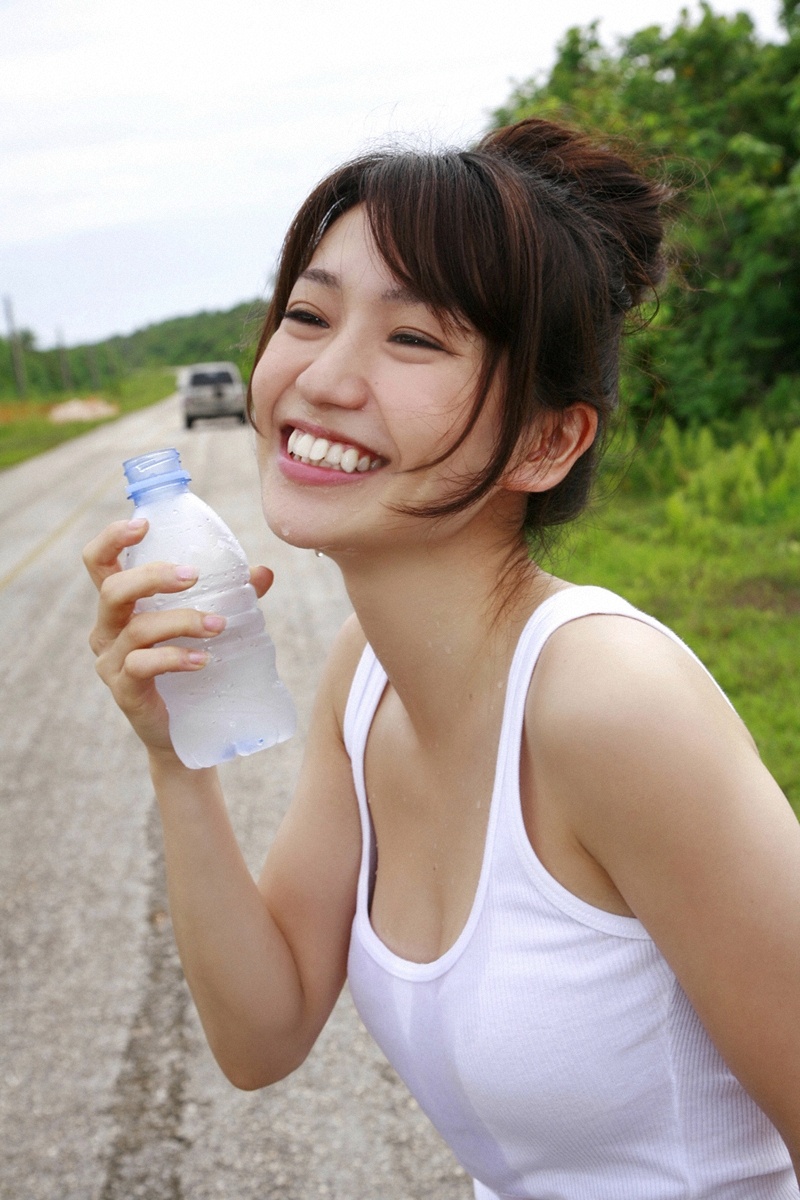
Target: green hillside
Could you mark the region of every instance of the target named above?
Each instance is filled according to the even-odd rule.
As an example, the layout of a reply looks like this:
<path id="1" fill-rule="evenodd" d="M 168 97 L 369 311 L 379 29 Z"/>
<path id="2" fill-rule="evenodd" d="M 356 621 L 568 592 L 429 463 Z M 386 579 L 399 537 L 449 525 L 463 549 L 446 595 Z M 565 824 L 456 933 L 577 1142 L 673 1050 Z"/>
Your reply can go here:
<path id="1" fill-rule="evenodd" d="M 151 324 L 128 335 L 120 335 L 95 343 L 60 349 L 38 350 L 32 335 L 27 331 L 20 332 L 20 342 L 27 395 L 32 398 L 61 398 L 64 394 L 79 395 L 89 392 L 118 393 L 123 379 L 142 369 L 169 367 L 200 361 L 236 361 L 246 379 L 249 375 L 255 342 L 265 307 L 263 301 L 253 300 L 224 311 L 206 311 Z M 18 398 L 18 390 L 11 348 L 7 339 L 0 339 L 0 400 Z"/>

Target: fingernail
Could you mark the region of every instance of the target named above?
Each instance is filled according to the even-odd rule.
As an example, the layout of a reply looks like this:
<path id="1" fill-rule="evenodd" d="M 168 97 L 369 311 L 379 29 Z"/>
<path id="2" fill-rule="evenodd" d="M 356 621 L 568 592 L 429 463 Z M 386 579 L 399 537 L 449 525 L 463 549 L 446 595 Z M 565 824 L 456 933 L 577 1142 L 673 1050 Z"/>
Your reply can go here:
<path id="1" fill-rule="evenodd" d="M 196 651 L 192 651 L 187 655 L 187 659 L 190 665 L 198 667 L 203 666 L 207 663 L 210 657 L 207 653 Z"/>
<path id="2" fill-rule="evenodd" d="M 175 568 L 175 575 L 178 580 L 183 581 L 189 581 L 197 578 L 199 573 L 196 567 L 185 565 L 180 565 Z"/>
<path id="3" fill-rule="evenodd" d="M 216 614 L 206 614 L 203 618 L 202 624 L 207 631 L 218 632 L 225 628 L 226 622 L 226 617 Z"/>
<path id="4" fill-rule="evenodd" d="M 146 526 L 147 522 L 146 519 L 140 518 L 132 518 L 127 523 L 127 528 L 133 532 L 137 532 Z"/>

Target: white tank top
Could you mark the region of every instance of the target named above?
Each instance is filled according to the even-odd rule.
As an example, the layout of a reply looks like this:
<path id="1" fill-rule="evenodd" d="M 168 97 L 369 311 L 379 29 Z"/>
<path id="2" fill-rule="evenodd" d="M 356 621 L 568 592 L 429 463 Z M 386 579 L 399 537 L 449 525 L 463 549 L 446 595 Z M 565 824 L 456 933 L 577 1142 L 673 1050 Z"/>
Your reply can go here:
<path id="1" fill-rule="evenodd" d="M 620 614 L 644 621 L 683 645 L 674 633 L 603 588 L 575 587 L 554 594 L 534 612 L 522 634 L 510 670 L 482 868 L 471 913 L 456 943 L 439 959 L 422 964 L 399 958 L 380 941 L 370 924 L 369 903 L 376 852 L 364 781 L 364 753 L 371 722 L 388 679 L 369 645 L 353 679 L 344 725 L 361 816 L 363 847 L 348 965 L 350 989 L 363 1022 L 471 1177 L 479 1200 L 797 1200 L 800 1195 L 785 1144 L 718 1055 L 669 967 L 640 921 L 595 908 L 562 887 L 536 858 L 523 823 L 519 790 L 519 759 L 525 703 L 533 668 L 546 639 L 562 624 L 588 614 Z"/>

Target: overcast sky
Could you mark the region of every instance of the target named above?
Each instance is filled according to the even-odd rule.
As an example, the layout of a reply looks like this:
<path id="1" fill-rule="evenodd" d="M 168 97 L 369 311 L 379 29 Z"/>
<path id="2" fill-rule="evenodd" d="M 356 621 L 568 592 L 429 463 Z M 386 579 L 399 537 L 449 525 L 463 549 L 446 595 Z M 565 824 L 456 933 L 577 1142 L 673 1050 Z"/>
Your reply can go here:
<path id="1" fill-rule="evenodd" d="M 547 70 L 566 28 L 599 18 L 604 42 L 651 24 L 673 27 L 683 0 L 565 0 L 560 5 L 526 0 L 402 0 L 311 0 L 278 4 L 270 0 L 0 0 L 0 294 L 12 297 L 18 326 L 34 330 L 40 345 L 94 340 L 175 315 L 228 306 L 264 293 L 286 226 L 309 189 L 331 166 L 390 136 L 425 145 L 468 142 L 486 126 L 489 113 L 507 99 L 512 84 Z M 715 12 L 749 11 L 762 38 L 778 39 L 777 0 L 714 0 Z"/>

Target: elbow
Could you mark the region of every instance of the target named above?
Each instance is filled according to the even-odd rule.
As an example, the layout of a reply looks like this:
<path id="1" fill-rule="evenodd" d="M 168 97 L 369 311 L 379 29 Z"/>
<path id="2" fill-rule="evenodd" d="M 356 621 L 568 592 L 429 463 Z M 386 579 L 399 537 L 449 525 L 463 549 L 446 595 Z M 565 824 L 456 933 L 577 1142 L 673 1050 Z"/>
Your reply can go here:
<path id="1" fill-rule="evenodd" d="M 286 1078 L 301 1066 L 307 1057 L 308 1050 L 294 1050 L 288 1046 L 278 1051 L 273 1050 L 269 1055 L 250 1055 L 242 1058 L 227 1057 L 215 1054 L 216 1061 L 226 1078 L 237 1090 L 251 1092 L 265 1088 Z"/>
<path id="2" fill-rule="evenodd" d="M 292 1067 L 286 1070 L 272 1070 L 266 1071 L 244 1067 L 228 1068 L 222 1067 L 223 1073 L 228 1081 L 236 1089 L 245 1092 L 251 1092 L 263 1089 L 287 1077 L 296 1068 Z"/>
<path id="3" fill-rule="evenodd" d="M 223 1019 L 216 1022 L 213 1027 L 204 1026 L 208 1044 L 217 1063 L 227 1080 L 238 1090 L 248 1092 L 260 1090 L 284 1079 L 298 1069 L 306 1060 L 316 1040 L 319 1030 L 317 1025 L 301 1019 L 283 1021 L 269 1020 L 254 1024 L 242 1019 L 241 1012 L 228 1012 Z"/>
<path id="4" fill-rule="evenodd" d="M 230 1084 L 238 1090 L 245 1092 L 253 1092 L 269 1086 L 272 1082 L 277 1082 L 277 1078 L 267 1077 L 259 1073 L 249 1072 L 245 1070 L 227 1069 L 223 1067 L 223 1073 Z"/>

